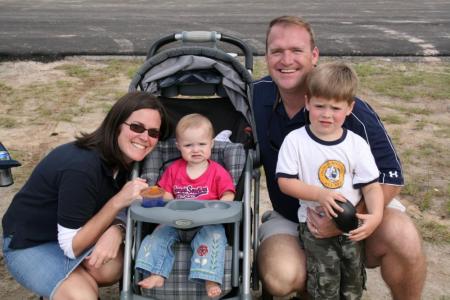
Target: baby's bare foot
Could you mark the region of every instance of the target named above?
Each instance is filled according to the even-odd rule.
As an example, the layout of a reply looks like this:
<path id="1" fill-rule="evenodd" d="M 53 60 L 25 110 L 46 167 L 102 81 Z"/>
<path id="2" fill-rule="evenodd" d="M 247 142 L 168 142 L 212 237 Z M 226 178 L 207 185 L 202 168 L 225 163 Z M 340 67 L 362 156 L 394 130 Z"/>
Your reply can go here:
<path id="1" fill-rule="evenodd" d="M 207 293 L 208 297 L 213 298 L 220 296 L 220 295 L 222 292 L 220 285 L 218 283 L 210 281 L 205 281 L 205 286 Z"/>
<path id="2" fill-rule="evenodd" d="M 164 285 L 165 279 L 165 278 L 159 275 L 150 275 L 150 276 L 146 278 L 139 282 L 138 281 L 138 285 L 144 288 L 150 289 L 156 287 L 161 287 Z"/>

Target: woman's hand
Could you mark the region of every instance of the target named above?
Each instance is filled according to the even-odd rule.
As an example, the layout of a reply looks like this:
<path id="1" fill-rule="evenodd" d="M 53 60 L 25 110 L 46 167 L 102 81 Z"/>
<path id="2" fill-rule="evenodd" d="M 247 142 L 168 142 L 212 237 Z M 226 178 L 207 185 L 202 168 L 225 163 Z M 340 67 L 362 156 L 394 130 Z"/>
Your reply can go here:
<path id="1" fill-rule="evenodd" d="M 142 200 L 140 193 L 143 189 L 149 187 L 145 179 L 139 178 L 135 178 L 125 184 L 122 188 L 112 199 L 115 203 L 120 209 L 130 206 L 135 200 Z"/>
<path id="2" fill-rule="evenodd" d="M 112 249 L 104 249 L 112 246 L 109 245 L 113 239 L 118 241 L 120 236 L 119 235 L 111 237 L 111 230 L 110 225 L 122 209 L 128 207 L 137 199 L 143 199 L 140 195 L 141 190 L 149 186 L 144 179 L 137 178 L 126 183 L 119 192 L 110 199 L 81 229 L 74 237 L 72 245 L 75 256 L 79 255 L 86 249 L 95 243 L 95 249 L 92 255 L 93 257 L 93 264 L 98 266 L 97 262 L 98 258 L 102 258 Z M 114 231 L 118 230 L 116 227 Z M 117 242 L 113 244 L 120 244 Z"/>
<path id="3" fill-rule="evenodd" d="M 91 254 L 86 257 L 87 262 L 91 267 L 98 268 L 107 263 L 111 260 L 117 257 L 123 240 L 122 230 L 116 225 L 112 225 L 103 233 L 95 245 L 93 250 Z"/>
<path id="4" fill-rule="evenodd" d="M 308 228 L 313 235 L 317 238 L 327 238 L 335 236 L 342 234 L 342 233 L 336 226 L 333 220 L 325 216 L 324 208 L 320 207 L 316 207 L 315 210 L 308 207 L 307 210 L 307 224 Z"/>

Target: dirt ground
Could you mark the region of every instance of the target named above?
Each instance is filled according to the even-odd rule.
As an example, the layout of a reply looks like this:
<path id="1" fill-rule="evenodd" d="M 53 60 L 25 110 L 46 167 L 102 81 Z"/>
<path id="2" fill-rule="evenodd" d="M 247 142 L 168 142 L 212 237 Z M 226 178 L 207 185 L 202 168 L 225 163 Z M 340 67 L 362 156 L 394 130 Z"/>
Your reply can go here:
<path id="1" fill-rule="evenodd" d="M 82 131 L 90 131 L 97 127 L 105 113 L 104 106 L 99 105 L 90 107 L 83 114 L 75 115 L 70 122 L 63 119 L 56 121 L 50 113 L 47 119 L 38 116 L 37 112 L 39 108 L 48 104 L 34 101 L 28 101 L 27 97 L 32 97 L 32 93 L 21 96 L 19 113 L 13 109 L 15 103 L 0 104 L 0 112 L 1 118 L 16 119 L 18 126 L 0 126 L 0 141 L 11 150 L 27 169 L 29 169 L 39 161 L 42 156 L 55 146 L 73 139 L 74 135 Z M 61 81 L 66 74 L 60 67 L 64 61 L 48 63 L 28 62 L 0 62 L 0 102 L 7 96 L 10 90 L 19 87 L 44 85 L 50 82 Z M 439 300 L 450 299 L 450 245 L 446 243 L 435 243 L 423 242 L 428 262 L 428 270 L 426 283 L 422 299 L 434 299 Z M 23 288 L 10 276 L 3 263 L 3 255 L 0 253 L 0 299 L 38 299 L 38 297 L 28 292 Z M 363 300 L 391 299 L 389 292 L 381 278 L 379 269 L 368 270 L 368 288 L 364 295 Z M 22 167 L 13 169 L 16 184 L 5 188 L 0 188 L 0 217 L 4 214 L 13 196 L 22 185 L 28 174 L 21 171 Z M 114 79 L 114 90 L 102 90 L 105 94 L 105 98 L 116 99 L 112 96 L 120 95 L 120 91 L 126 91 L 130 80 L 125 76 Z M 401 200 L 407 208 L 407 213 L 414 218 L 424 218 L 439 219 L 439 214 L 430 214 L 426 216 L 418 210 L 417 204 L 411 202 L 406 198 Z M 437 106 L 430 108 L 434 111 L 443 113 L 442 118 L 448 118 L 449 103 L 447 98 L 446 102 L 438 101 L 429 104 Z M 119 291 L 117 285 L 112 288 L 102 288 L 102 299 L 119 299 Z M 261 196 L 261 213 L 270 208 L 264 181 Z M 81 58 L 77 60 L 81 64 L 90 65 L 94 68 L 102 68 L 102 62 L 85 60 Z M 91 90 L 78 94 L 79 103 L 85 103 L 91 96 Z M 374 105 L 379 114 L 385 113 L 382 106 L 385 99 L 381 99 L 379 103 Z M 66 104 L 55 101 L 49 104 L 55 109 Z M 68 78 L 66 82 L 75 81 L 77 80 Z M 448 108 L 442 111 L 442 106 Z M 449 224 L 444 220 L 445 226 Z"/>

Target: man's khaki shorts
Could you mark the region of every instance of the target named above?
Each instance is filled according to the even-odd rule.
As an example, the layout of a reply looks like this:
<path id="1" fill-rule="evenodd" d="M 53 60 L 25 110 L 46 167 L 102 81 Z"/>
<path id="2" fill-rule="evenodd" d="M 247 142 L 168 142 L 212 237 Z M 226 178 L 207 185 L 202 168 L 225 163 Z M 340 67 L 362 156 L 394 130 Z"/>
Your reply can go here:
<path id="1" fill-rule="evenodd" d="M 259 238 L 260 242 L 273 235 L 280 234 L 284 234 L 291 235 L 297 237 L 299 236 L 298 227 L 298 223 L 289 220 L 285 218 L 280 214 L 272 210 L 264 212 L 261 218 L 262 223 L 259 228 Z M 400 211 L 404 212 L 405 208 L 400 201 L 394 198 L 388 205 L 388 207 L 400 210 Z"/>

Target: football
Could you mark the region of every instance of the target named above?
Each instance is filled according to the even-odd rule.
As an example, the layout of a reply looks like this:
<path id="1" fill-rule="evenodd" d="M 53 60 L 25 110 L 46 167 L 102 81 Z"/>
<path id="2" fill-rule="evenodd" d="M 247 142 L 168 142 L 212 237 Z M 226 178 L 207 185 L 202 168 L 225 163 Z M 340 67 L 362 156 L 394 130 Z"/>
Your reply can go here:
<path id="1" fill-rule="evenodd" d="M 337 204 L 345 210 L 343 212 L 335 211 L 337 213 L 337 217 L 333 218 L 338 228 L 344 232 L 348 232 L 358 227 L 358 220 L 356 216 L 356 210 L 352 203 L 348 201 L 344 202 L 336 201 Z"/>

